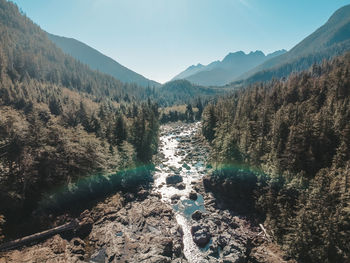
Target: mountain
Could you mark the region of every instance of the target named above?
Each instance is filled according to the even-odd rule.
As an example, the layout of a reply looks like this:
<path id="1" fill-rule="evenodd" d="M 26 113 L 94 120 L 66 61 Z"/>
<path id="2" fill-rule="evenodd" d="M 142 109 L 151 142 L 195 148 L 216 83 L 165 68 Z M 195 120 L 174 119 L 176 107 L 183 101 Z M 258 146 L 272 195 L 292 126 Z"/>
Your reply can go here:
<path id="1" fill-rule="evenodd" d="M 93 70 L 86 65 L 66 54 L 49 39 L 47 33 L 17 10 L 17 5 L 7 4 L 11 2 L 1 0 L 0 5 L 0 70 L 6 73 L 10 80 L 14 83 L 26 80 L 33 80 L 48 83 L 70 89 L 76 92 L 86 93 L 84 96 L 93 96 L 95 100 L 106 99 L 118 102 L 129 102 L 135 99 L 143 99 L 148 96 L 146 88 L 134 84 L 124 83 L 109 75 Z M 2 100 L 8 96 L 1 95 L 0 100 Z M 2 75 L 0 79 L 4 79 Z"/>
<path id="2" fill-rule="evenodd" d="M 196 65 L 193 65 L 189 67 L 185 70 L 174 77 L 172 80 L 184 79 L 203 70 L 206 67 L 200 63 Z"/>
<path id="3" fill-rule="evenodd" d="M 273 58 L 256 67 L 250 71 L 241 75 L 238 79 L 251 83 L 257 81 L 265 81 L 274 78 L 279 78 L 288 76 L 291 72 L 298 72 L 307 69 L 315 63 L 320 63 L 325 59 L 327 60 L 342 54 L 346 51 L 350 50 L 350 4 L 339 9 L 331 16 L 327 22 L 313 33 L 307 37 L 289 51 L 289 52 Z"/>
<path id="4" fill-rule="evenodd" d="M 230 53 L 221 61 L 215 61 L 206 66 L 204 66 L 201 64 L 191 66 L 173 78 L 173 80 L 180 79 L 186 79 L 193 83 L 206 86 L 213 86 L 224 85 L 231 82 L 237 77 L 258 65 L 273 57 L 275 57 L 285 53 L 285 50 L 280 50 L 266 56 L 263 52 L 259 51 L 251 52 L 249 54 L 245 54 L 242 50 L 234 53 Z"/>
<path id="5" fill-rule="evenodd" d="M 106 56 L 98 51 L 87 45 L 79 41 L 72 38 L 63 37 L 54 35 L 48 33 L 49 39 L 53 42 L 66 53 L 85 64 L 86 64 L 91 68 L 110 75 L 123 82 L 128 83 L 135 83 L 139 85 L 144 87 L 153 86 L 157 87 L 161 85 L 153 80 L 150 80 L 135 72 L 125 67 L 109 57 Z"/>

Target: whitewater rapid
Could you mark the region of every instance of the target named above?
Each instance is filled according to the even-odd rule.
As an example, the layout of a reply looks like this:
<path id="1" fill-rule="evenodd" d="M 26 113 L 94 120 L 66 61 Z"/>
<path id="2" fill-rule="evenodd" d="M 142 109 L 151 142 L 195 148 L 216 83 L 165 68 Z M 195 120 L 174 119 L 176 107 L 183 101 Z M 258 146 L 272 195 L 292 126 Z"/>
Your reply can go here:
<path id="1" fill-rule="evenodd" d="M 173 206 L 176 216 L 177 223 L 181 226 L 183 233 L 184 254 L 187 260 L 194 263 L 206 262 L 204 259 L 201 251 L 193 241 L 191 233 L 191 224 L 190 215 L 196 210 L 204 210 L 203 198 L 199 195 L 199 197 L 195 202 L 189 199 L 190 192 L 193 191 L 193 183 L 199 180 L 203 176 L 205 169 L 203 162 L 193 161 L 185 161 L 186 156 L 192 149 L 180 143 L 182 141 L 191 140 L 201 127 L 199 122 L 192 125 L 182 125 L 178 126 L 168 125 L 162 126 L 161 131 L 159 151 L 164 158 L 156 168 L 154 186 L 154 190 L 162 195 L 162 201 L 167 203 Z M 174 175 L 174 170 L 182 177 L 186 189 L 180 190 L 166 183 L 166 178 L 170 175 Z M 180 199 L 175 205 L 171 199 L 174 195 L 178 195 Z"/>

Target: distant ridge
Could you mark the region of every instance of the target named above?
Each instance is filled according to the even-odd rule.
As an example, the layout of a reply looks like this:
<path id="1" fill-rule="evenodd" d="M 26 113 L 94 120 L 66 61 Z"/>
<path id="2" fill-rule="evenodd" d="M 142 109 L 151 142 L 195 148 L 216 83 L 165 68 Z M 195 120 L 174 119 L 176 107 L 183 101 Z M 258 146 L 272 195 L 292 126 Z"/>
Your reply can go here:
<path id="1" fill-rule="evenodd" d="M 275 57 L 269 60 L 249 71 L 241 75 L 238 79 L 250 83 L 258 81 L 266 81 L 275 78 L 280 78 L 288 76 L 291 72 L 298 72 L 307 69 L 315 63 L 319 63 L 324 59 L 328 59 L 342 54 L 346 51 L 350 50 L 350 5 L 346 5 L 338 10 L 331 16 L 327 22 L 313 33 L 307 37 L 294 47 L 288 52 L 277 57 Z"/>
<path id="2" fill-rule="evenodd" d="M 159 87 L 160 84 L 152 80 L 150 80 L 120 64 L 111 58 L 103 54 L 89 46 L 75 39 L 66 37 L 58 36 L 48 33 L 49 39 L 53 42 L 66 53 L 70 55 L 81 62 L 88 65 L 91 69 L 97 70 L 103 73 L 108 74 L 123 82 L 128 83 L 135 83 L 141 86 L 146 87 L 150 86 Z"/>
<path id="3" fill-rule="evenodd" d="M 205 66 L 201 64 L 191 66 L 173 78 L 173 80 L 180 79 L 184 79 L 188 80 L 193 83 L 205 86 L 218 86 L 227 84 L 233 81 L 237 77 L 269 59 L 273 57 L 278 56 L 285 53 L 285 50 L 282 50 L 266 55 L 261 51 L 257 51 L 246 54 L 242 51 L 239 51 L 234 53 L 230 53 L 221 61 L 215 61 Z"/>

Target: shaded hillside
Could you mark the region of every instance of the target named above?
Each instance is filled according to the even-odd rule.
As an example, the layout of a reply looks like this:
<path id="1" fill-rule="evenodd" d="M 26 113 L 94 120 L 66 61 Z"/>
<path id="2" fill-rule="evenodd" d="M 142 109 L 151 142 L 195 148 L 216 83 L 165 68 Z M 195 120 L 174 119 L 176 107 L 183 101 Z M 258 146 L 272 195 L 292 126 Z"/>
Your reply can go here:
<path id="1" fill-rule="evenodd" d="M 245 203 L 248 199 L 262 213 L 265 227 L 291 256 L 301 262 L 348 262 L 350 255 L 350 211 L 348 207 L 350 200 L 349 190 L 350 184 L 350 125 L 350 52 L 346 55 L 324 63 L 320 66 L 314 66 L 308 71 L 294 75 L 285 81 L 273 81 L 254 85 L 236 92 L 231 96 L 205 108 L 203 114 L 203 133 L 212 144 L 212 163 L 219 169 L 212 174 L 210 181 L 220 193 L 225 194 L 232 204 Z"/>
<path id="2" fill-rule="evenodd" d="M 2 58 L 3 67 L 12 82 L 22 81 L 28 78 L 51 83 L 60 84 L 72 90 L 83 92 L 102 98 L 107 97 L 115 101 L 119 101 L 146 98 L 146 90 L 134 84 L 125 84 L 108 75 L 92 70 L 87 66 L 65 54 L 48 39 L 47 34 L 43 31 L 29 19 L 19 13 L 13 5 L 3 3 L 0 12 L 0 35 L 1 47 L 0 56 L 6 56 L 6 58 Z"/>
<path id="3" fill-rule="evenodd" d="M 72 38 L 68 38 L 54 35 L 52 34 L 48 34 L 49 39 L 65 52 L 67 54 L 87 65 L 91 68 L 110 75 L 123 82 L 128 83 L 134 83 L 141 86 L 145 87 L 160 86 L 160 84 L 154 81 L 147 79 L 141 75 L 123 66 L 114 60 L 104 55 L 98 51 L 79 41 Z"/>
<path id="4" fill-rule="evenodd" d="M 313 64 L 322 62 L 323 59 L 328 59 L 342 54 L 346 51 L 350 50 L 350 5 L 346 5 L 335 12 L 325 24 L 298 44 L 288 52 L 278 57 L 270 59 L 261 65 L 242 75 L 239 79 L 245 80 L 245 82 L 252 83 L 258 81 L 265 81 L 274 78 L 279 78 L 288 76 L 290 73 L 304 70 L 308 68 Z"/>
<path id="5" fill-rule="evenodd" d="M 185 79 L 190 76 L 199 72 L 205 69 L 206 66 L 203 65 L 199 63 L 200 64 L 194 65 L 193 65 L 189 67 L 185 70 L 180 73 L 174 77 L 171 81 L 181 79 Z"/>
<path id="6" fill-rule="evenodd" d="M 208 99 L 230 92 L 230 89 L 216 88 L 210 88 L 197 85 L 193 84 L 186 80 L 177 80 L 171 81 L 166 83 L 160 87 L 156 94 L 156 98 L 160 105 L 165 106 L 180 104 L 193 103 L 197 98 Z"/>

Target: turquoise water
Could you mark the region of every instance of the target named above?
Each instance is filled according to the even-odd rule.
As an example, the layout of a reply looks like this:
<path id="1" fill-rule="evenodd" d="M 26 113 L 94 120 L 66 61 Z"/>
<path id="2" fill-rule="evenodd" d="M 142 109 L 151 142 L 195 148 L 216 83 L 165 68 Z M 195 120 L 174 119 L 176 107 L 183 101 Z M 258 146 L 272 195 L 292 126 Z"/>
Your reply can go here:
<path id="1" fill-rule="evenodd" d="M 175 211 L 182 213 L 185 217 L 185 218 L 189 220 L 191 219 L 191 215 L 197 210 L 199 210 L 203 212 L 205 211 L 204 202 L 203 196 L 199 194 L 198 193 L 198 197 L 196 201 L 195 201 L 188 199 L 181 200 L 176 204 L 173 207 Z"/>

